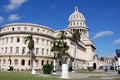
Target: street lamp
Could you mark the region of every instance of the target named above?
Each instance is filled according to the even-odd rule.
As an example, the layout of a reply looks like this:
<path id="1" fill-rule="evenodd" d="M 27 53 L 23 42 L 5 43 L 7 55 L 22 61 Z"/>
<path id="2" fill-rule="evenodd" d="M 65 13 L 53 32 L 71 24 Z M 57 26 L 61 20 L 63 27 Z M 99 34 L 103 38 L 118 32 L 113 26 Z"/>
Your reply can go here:
<path id="1" fill-rule="evenodd" d="M 56 59 L 55 61 L 56 57 L 56 53 L 54 51 L 54 55 L 53 64 L 53 74 L 56 74 Z"/>
<path id="2" fill-rule="evenodd" d="M 9 54 L 8 65 L 8 69 L 6 70 L 10 71 L 11 60 L 11 56 Z"/>
<path id="3" fill-rule="evenodd" d="M 116 52 L 118 63 L 118 74 L 120 74 L 120 49 L 118 50 L 117 48 Z"/>

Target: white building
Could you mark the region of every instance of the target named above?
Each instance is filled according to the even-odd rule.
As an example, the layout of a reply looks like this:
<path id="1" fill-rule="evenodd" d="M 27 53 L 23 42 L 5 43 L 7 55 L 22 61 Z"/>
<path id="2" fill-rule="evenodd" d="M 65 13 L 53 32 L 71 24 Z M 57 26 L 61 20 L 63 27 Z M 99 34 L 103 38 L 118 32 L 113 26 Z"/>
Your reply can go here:
<path id="1" fill-rule="evenodd" d="M 33 38 L 35 43 L 34 53 L 36 57 L 36 61 L 35 62 L 33 62 L 37 64 L 33 66 L 37 69 L 41 69 L 43 64 L 49 63 L 50 65 L 52 62 L 53 58 L 53 54 L 50 50 L 52 46 L 52 41 L 59 36 L 57 34 L 61 31 L 55 31 L 45 26 L 36 24 L 26 23 L 13 23 L 5 25 L 0 29 L 0 66 L 2 70 L 6 70 L 8 66 L 8 63 L 9 59 L 11 60 L 10 65 L 14 67 L 14 69 L 18 69 L 20 70 L 25 69 L 29 69 L 30 67 L 30 60 L 27 46 L 25 43 L 25 37 L 31 34 L 33 34 Z M 85 17 L 79 12 L 77 7 L 75 7 L 75 11 L 71 14 L 68 20 L 68 27 L 64 30 L 67 32 L 67 36 L 70 37 L 71 37 L 72 34 L 71 33 L 73 29 L 79 29 L 79 30 L 81 34 L 81 40 L 77 46 L 76 63 L 76 68 L 79 69 L 86 67 L 84 66 L 89 67 L 89 66 L 93 67 L 93 66 L 97 68 L 97 60 L 95 57 L 96 53 L 95 50 L 96 50 L 95 46 L 91 40 L 89 38 L 89 30 L 86 24 Z M 74 49 L 75 47 L 74 42 L 72 42 L 69 38 L 65 40 L 68 44 L 70 48 L 69 51 L 68 51 L 71 56 L 74 56 Z"/>

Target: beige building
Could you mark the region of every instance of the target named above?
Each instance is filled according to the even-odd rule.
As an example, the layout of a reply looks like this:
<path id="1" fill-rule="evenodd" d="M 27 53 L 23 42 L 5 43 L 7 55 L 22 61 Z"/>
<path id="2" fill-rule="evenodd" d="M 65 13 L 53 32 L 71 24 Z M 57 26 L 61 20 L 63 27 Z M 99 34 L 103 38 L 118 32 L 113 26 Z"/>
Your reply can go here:
<path id="1" fill-rule="evenodd" d="M 37 69 L 41 69 L 43 64 L 47 64 L 47 63 L 51 64 L 53 60 L 53 54 L 50 50 L 52 46 L 52 41 L 56 38 L 57 38 L 60 31 L 61 30 L 58 30 L 56 31 L 45 26 L 36 24 L 26 23 L 13 23 L 5 25 L 0 29 L 0 66 L 2 70 L 7 70 L 7 68 L 9 65 L 9 64 L 15 68 L 13 69 L 18 69 L 20 70 L 25 69 L 29 69 L 30 67 L 30 61 L 28 49 L 26 44 L 25 46 L 25 37 L 31 34 L 33 34 L 33 38 L 35 43 L 34 53 L 36 57 L 36 59 L 34 62 L 35 65 L 33 66 Z M 79 30 L 81 34 L 81 40 L 78 44 L 77 46 L 76 61 L 76 67 L 77 69 L 81 69 L 87 67 L 92 67 L 96 68 L 98 67 L 97 64 L 96 50 L 94 43 L 89 39 L 89 30 L 86 24 L 85 18 L 82 13 L 79 12 L 77 7 L 75 7 L 75 9 L 73 13 L 70 16 L 68 20 L 68 25 L 66 29 L 63 29 L 67 32 L 67 36 L 70 37 L 72 36 L 72 30 L 75 29 L 79 29 Z M 70 48 L 68 51 L 70 55 L 74 58 L 74 49 L 75 47 L 74 42 L 71 41 L 69 37 L 66 41 L 68 44 Z M 10 58 L 10 63 L 8 62 Z M 59 64 L 62 62 L 58 63 Z"/>

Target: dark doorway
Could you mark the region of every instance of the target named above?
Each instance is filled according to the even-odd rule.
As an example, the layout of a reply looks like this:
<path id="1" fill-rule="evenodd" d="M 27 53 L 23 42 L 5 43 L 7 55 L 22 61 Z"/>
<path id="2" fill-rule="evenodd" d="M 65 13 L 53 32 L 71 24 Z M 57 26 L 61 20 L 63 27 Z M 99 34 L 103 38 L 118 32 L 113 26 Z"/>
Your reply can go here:
<path id="1" fill-rule="evenodd" d="M 96 63 L 93 63 L 93 69 L 96 70 Z"/>

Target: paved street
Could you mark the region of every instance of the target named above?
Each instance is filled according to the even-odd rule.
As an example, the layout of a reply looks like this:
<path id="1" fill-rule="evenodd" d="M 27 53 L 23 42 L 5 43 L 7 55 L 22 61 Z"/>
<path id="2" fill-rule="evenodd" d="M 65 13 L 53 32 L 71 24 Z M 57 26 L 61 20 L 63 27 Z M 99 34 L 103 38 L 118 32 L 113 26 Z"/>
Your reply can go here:
<path id="1" fill-rule="evenodd" d="M 97 74 L 93 73 L 89 74 L 91 73 L 78 73 L 70 72 L 69 75 L 70 79 L 72 79 L 77 78 L 75 79 L 80 78 L 91 78 L 89 79 L 95 78 L 93 79 L 97 78 L 96 79 L 98 78 L 104 80 L 113 80 L 115 78 L 119 77 L 120 79 L 120 74 L 119 76 L 116 72 L 111 71 L 104 73 L 95 73 Z M 56 78 L 54 77 L 59 78 L 60 78 L 61 74 L 61 72 L 58 72 L 54 75 L 49 75 L 37 73 L 41 76 L 46 77 L 51 77 Z"/>

